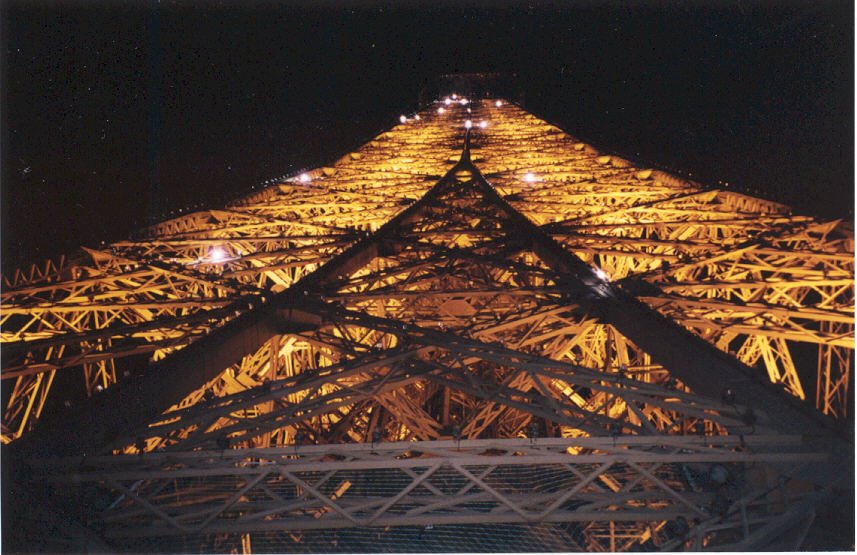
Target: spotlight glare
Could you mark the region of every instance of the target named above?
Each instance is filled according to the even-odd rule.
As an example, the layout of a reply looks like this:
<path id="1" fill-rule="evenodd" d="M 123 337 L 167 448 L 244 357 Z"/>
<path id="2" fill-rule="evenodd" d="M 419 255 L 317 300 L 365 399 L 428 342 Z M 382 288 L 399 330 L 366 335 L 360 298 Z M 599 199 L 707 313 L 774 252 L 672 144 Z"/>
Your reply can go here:
<path id="1" fill-rule="evenodd" d="M 299 181 L 302 183 L 308 183 L 312 180 L 311 179 L 310 175 L 307 173 L 302 173 L 299 177 Z"/>
<path id="2" fill-rule="evenodd" d="M 403 124 L 407 122 L 407 117 L 404 115 L 400 115 L 399 121 Z"/>
<path id="3" fill-rule="evenodd" d="M 439 107 L 437 110 L 437 113 L 441 115 L 445 113 L 445 109 L 443 107 Z"/>
<path id="4" fill-rule="evenodd" d="M 483 129 L 487 128 L 488 124 L 488 122 L 486 121 L 482 121 L 479 123 L 479 127 Z"/>
<path id="5" fill-rule="evenodd" d="M 464 125 L 466 129 L 470 129 L 472 126 L 472 121 L 470 120 L 466 120 L 464 124 Z"/>
<path id="6" fill-rule="evenodd" d="M 536 176 L 533 174 L 528 172 L 523 176 L 523 180 L 528 183 L 534 183 L 536 180 Z"/>
<path id="7" fill-rule="evenodd" d="M 495 106 L 499 108 L 500 107 L 503 105 L 502 101 L 498 100 L 495 102 Z"/>
<path id="8" fill-rule="evenodd" d="M 417 113 L 414 117 L 414 119 L 418 121 L 421 120 L 421 116 L 418 114 Z"/>
<path id="9" fill-rule="evenodd" d="M 226 251 L 221 247 L 217 246 L 212 248 L 209 252 L 209 260 L 214 263 L 218 263 L 222 262 L 226 259 L 227 255 Z"/>
<path id="10" fill-rule="evenodd" d="M 602 269 L 596 266 L 593 270 L 594 273 L 600 280 L 605 281 L 609 281 L 609 275 Z"/>
<path id="11" fill-rule="evenodd" d="M 451 97 L 453 100 L 457 99 L 457 95 L 456 94 L 452 94 Z"/>
<path id="12" fill-rule="evenodd" d="M 444 100 L 444 104 L 446 105 L 450 105 L 452 101 L 451 102 L 450 98 L 445 98 Z"/>

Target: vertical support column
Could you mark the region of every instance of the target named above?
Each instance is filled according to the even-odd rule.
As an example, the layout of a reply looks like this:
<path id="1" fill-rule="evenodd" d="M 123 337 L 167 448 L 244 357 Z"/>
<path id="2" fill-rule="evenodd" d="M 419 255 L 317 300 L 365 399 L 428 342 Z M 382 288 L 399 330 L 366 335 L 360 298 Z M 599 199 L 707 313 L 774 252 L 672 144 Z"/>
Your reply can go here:
<path id="1" fill-rule="evenodd" d="M 816 408 L 822 412 L 842 420 L 847 416 L 848 394 L 852 361 L 852 350 L 829 345 L 819 345 L 816 396 Z M 835 330 L 833 323 L 826 324 L 822 323 L 822 330 L 834 333 L 842 330 Z"/>
<path id="2" fill-rule="evenodd" d="M 441 421 L 442 425 L 446 426 L 449 424 L 450 416 L 450 409 L 451 391 L 449 386 L 445 386 L 443 393 L 443 400 L 442 419 Z"/>

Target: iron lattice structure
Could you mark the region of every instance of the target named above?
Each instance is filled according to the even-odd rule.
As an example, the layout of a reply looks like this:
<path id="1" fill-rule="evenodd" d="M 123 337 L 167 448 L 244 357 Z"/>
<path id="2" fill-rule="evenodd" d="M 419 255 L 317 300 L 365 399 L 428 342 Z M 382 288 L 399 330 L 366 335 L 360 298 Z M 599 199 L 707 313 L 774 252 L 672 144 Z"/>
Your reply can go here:
<path id="1" fill-rule="evenodd" d="M 30 509 L 15 516 L 15 532 L 33 547 L 105 546 L 136 551 L 478 551 L 678 549 L 791 549 L 801 546 L 820 503 L 849 471 L 852 446 L 831 432 L 828 420 L 846 418 L 853 353 L 853 232 L 845 223 L 795 215 L 784 205 L 724 189 L 714 189 L 601 152 L 505 100 L 447 98 L 429 106 L 328 167 L 278 181 L 221 209 L 192 213 L 143 229 L 135 237 L 7 275 L 2 300 L 4 443 L 36 481 Z"/>

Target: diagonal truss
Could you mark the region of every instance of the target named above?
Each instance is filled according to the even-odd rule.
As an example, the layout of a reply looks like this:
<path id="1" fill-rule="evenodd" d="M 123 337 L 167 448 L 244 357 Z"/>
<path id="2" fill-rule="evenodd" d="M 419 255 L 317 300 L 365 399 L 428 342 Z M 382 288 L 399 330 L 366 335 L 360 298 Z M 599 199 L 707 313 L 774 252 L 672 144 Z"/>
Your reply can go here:
<path id="1" fill-rule="evenodd" d="M 759 548 L 758 539 L 786 522 L 796 523 L 802 519 L 790 514 L 779 494 L 788 491 L 794 503 L 815 501 L 819 495 L 796 487 L 792 477 L 802 467 L 823 461 L 823 455 L 783 453 L 778 448 L 801 441 L 794 436 L 756 436 L 744 444 L 729 436 L 703 438 L 689 436 L 661 438 L 656 448 L 650 438 L 601 438 L 412 442 L 305 446 L 237 451 L 189 451 L 132 457 L 102 457 L 89 462 L 95 468 L 79 471 L 79 460 L 53 461 L 45 470 L 50 481 L 67 488 L 72 482 L 66 472 L 73 470 L 75 483 L 101 482 L 113 501 L 100 517 L 111 524 L 106 537 L 127 546 L 142 538 L 160 538 L 199 533 L 265 533 L 287 527 L 293 532 L 349 528 L 480 523 L 526 523 L 545 522 L 577 528 L 617 522 L 637 527 L 639 541 L 662 548 L 677 547 L 684 541 L 703 548 L 713 537 L 730 540 L 719 547 L 734 550 Z M 728 469 L 742 468 L 741 481 L 753 481 L 751 488 L 723 484 L 707 470 L 713 467 L 728 473 Z M 766 480 L 757 475 L 759 467 L 771 463 L 787 466 L 786 480 Z M 674 525 L 687 519 L 698 523 L 679 535 Z M 740 497 L 737 508 L 725 504 L 729 496 Z M 179 500 L 193 489 L 196 502 Z"/>
<path id="2" fill-rule="evenodd" d="M 622 550 L 640 548 L 794 549 L 801 545 L 819 503 L 840 478 L 834 458 L 850 450 L 810 408 L 786 398 L 814 394 L 818 411 L 845 419 L 853 354 L 853 235 L 843 224 L 792 215 L 786 206 L 725 190 L 713 190 L 601 153 L 505 101 L 454 102 L 447 98 L 333 164 L 274 184 L 223 209 L 193 213 L 140 231 L 135 238 L 5 277 L 2 318 L 4 402 L 3 439 L 53 484 L 77 483 L 54 502 L 75 505 L 116 548 L 174 550 L 217 550 L 232 544 L 249 553 L 255 537 L 280 551 L 301 549 L 317 530 L 343 529 L 343 541 L 369 526 L 383 530 L 452 525 L 527 526 L 569 548 Z M 488 126 L 463 127 L 463 117 Z"/>

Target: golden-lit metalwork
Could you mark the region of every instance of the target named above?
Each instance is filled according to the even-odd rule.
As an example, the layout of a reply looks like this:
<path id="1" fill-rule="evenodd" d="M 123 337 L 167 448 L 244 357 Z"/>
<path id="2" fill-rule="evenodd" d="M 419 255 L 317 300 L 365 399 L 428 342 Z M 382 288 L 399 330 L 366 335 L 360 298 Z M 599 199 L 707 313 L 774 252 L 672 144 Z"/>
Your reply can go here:
<path id="1" fill-rule="evenodd" d="M 843 222 L 819 222 L 771 201 L 701 185 L 600 152 L 507 101 L 449 98 L 432 104 L 333 164 L 286 179 L 216 210 L 193 213 L 143 229 L 132 238 L 6 276 L 2 312 L 4 412 L 2 441 L 25 451 L 28 437 L 56 452 L 33 463 L 38 475 L 60 482 L 73 480 L 86 522 L 94 522 L 116 548 L 249 552 L 258 544 L 277 551 L 300 550 L 316 530 L 342 530 L 343 542 L 362 527 L 407 529 L 437 525 L 532 526 L 570 549 L 622 551 L 636 548 L 797 549 L 815 515 L 812 507 L 836 485 L 830 458 L 843 444 L 783 397 L 812 398 L 819 412 L 845 419 L 853 354 L 853 234 Z"/>

